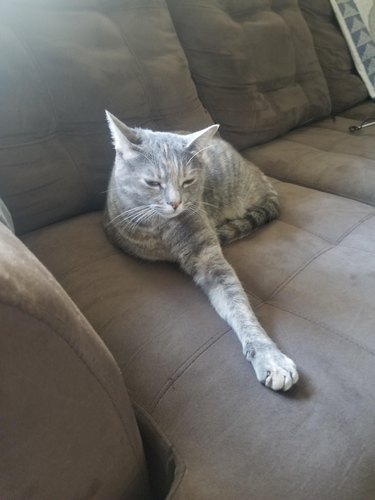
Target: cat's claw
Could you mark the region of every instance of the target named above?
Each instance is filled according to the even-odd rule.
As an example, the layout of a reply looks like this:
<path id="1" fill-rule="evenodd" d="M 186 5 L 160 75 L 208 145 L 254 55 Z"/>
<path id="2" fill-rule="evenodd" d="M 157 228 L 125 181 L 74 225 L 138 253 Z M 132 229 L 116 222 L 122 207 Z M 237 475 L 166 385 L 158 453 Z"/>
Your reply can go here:
<path id="1" fill-rule="evenodd" d="M 264 348 L 257 350 L 251 349 L 246 352 L 246 357 L 252 364 L 259 381 L 267 387 L 275 391 L 287 391 L 297 382 L 299 378 L 295 363 L 275 347 Z"/>

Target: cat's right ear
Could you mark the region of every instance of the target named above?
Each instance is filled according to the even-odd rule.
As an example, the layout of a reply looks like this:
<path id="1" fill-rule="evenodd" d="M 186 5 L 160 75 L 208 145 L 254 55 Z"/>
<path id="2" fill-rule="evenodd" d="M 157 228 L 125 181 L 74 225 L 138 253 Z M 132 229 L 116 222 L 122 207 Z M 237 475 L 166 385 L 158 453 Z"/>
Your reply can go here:
<path id="1" fill-rule="evenodd" d="M 139 138 L 136 132 L 122 122 L 116 117 L 107 110 L 105 112 L 112 138 L 114 147 L 118 153 L 125 157 L 133 156 L 136 152 L 137 146 L 140 142 Z"/>
<path id="2" fill-rule="evenodd" d="M 206 146 L 216 133 L 219 128 L 219 124 L 214 124 L 202 130 L 186 135 L 185 137 L 187 141 L 187 147 L 190 148 L 194 146 L 200 149 Z"/>

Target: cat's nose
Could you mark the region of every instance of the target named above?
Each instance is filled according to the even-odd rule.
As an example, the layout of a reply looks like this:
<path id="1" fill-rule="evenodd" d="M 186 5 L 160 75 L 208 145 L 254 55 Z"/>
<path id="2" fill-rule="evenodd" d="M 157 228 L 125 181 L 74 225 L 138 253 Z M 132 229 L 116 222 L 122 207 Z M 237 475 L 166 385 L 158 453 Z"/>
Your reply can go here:
<path id="1" fill-rule="evenodd" d="M 182 203 L 179 201 L 169 201 L 168 204 L 171 205 L 174 210 L 176 210 L 179 206 Z"/>

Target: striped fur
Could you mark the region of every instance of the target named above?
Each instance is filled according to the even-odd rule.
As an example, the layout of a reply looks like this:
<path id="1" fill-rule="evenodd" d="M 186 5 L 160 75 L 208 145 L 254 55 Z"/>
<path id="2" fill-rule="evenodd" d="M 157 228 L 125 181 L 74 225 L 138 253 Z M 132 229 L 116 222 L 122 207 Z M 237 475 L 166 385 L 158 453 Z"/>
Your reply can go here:
<path id="1" fill-rule="evenodd" d="M 213 126 L 193 134 L 176 134 L 129 128 L 112 115 L 106 113 L 116 151 L 116 159 L 109 186 L 104 221 L 104 225 L 109 238 L 124 251 L 141 258 L 151 260 L 166 260 L 176 262 L 205 292 L 219 315 L 233 328 L 241 343 L 244 355 L 252 364 L 258 379 L 273 390 L 287 390 L 299 379 L 294 363 L 280 351 L 267 335 L 257 320 L 236 274 L 224 257 L 220 246 L 247 235 L 257 228 L 276 218 L 279 212 L 278 196 L 271 183 L 256 166 L 247 161 L 226 142 L 218 138 L 213 137 L 218 127 Z"/>

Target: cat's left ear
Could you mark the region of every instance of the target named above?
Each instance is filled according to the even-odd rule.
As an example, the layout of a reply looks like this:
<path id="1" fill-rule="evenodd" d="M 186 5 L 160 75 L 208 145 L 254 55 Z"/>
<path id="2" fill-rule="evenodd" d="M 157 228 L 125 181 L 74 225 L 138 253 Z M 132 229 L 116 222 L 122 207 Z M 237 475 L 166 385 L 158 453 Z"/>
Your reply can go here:
<path id="1" fill-rule="evenodd" d="M 129 156 L 133 153 L 137 146 L 140 142 L 140 139 L 137 134 L 135 130 L 129 127 L 112 114 L 106 110 L 105 113 L 115 149 L 124 156 Z"/>
<path id="2" fill-rule="evenodd" d="M 198 150 L 208 145 L 209 142 L 213 137 L 216 133 L 219 127 L 217 123 L 204 129 L 186 136 L 187 142 L 187 148 L 192 148 L 190 147 L 194 145 Z"/>

